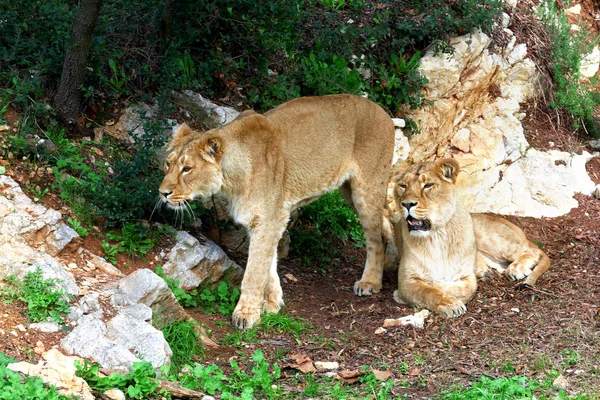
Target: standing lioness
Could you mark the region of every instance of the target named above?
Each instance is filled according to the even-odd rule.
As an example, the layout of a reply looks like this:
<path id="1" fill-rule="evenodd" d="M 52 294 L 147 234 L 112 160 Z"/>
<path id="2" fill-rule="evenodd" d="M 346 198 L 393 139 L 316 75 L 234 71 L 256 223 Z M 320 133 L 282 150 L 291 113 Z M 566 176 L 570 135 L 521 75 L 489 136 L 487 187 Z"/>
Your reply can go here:
<path id="1" fill-rule="evenodd" d="M 394 128 L 392 120 L 382 108 L 367 99 L 351 95 L 333 95 L 292 100 L 262 115 L 252 112 L 244 112 L 237 119 L 222 127 L 203 133 L 194 133 L 186 124 L 177 131 L 171 141 L 165 167 L 166 174 L 159 188 L 162 199 L 172 207 L 184 207 L 185 202 L 201 196 L 209 196 L 220 192 L 228 198 L 233 219 L 247 228 L 250 236 L 249 256 L 241 288 L 241 295 L 232 317 L 233 324 L 240 328 L 248 328 L 258 321 L 262 311 L 277 312 L 283 304 L 282 291 L 277 273 L 277 245 L 287 225 L 291 211 L 338 187 L 346 199 L 357 211 L 368 243 L 366 265 L 361 279 L 355 283 L 354 290 L 357 295 L 366 295 L 380 291 L 381 286 L 384 252 L 383 236 L 393 242 L 391 227 L 383 217 L 394 143 Z"/>

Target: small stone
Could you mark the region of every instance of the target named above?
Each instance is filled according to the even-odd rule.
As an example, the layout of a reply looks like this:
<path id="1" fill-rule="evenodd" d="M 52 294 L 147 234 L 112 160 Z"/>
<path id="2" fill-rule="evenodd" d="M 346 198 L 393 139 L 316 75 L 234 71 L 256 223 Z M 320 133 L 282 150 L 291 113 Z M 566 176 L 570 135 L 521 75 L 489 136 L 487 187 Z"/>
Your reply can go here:
<path id="1" fill-rule="evenodd" d="M 579 4 L 576 5 L 567 9 L 566 12 L 568 14 L 576 15 L 580 15 L 581 13 L 581 5 Z"/>
<path id="2" fill-rule="evenodd" d="M 600 184 L 597 184 L 593 192 L 593 197 L 597 198 L 595 199 L 600 199 Z"/>
<path id="3" fill-rule="evenodd" d="M 519 313 L 520 311 L 520 309 L 515 307 L 516 308 L 511 308 L 511 312 L 512 311 L 516 313 Z"/>
<path id="4" fill-rule="evenodd" d="M 43 342 L 39 341 L 35 343 L 37 344 L 36 345 L 34 349 L 34 353 L 38 354 L 42 355 L 41 354 L 45 352 L 45 346 Z"/>
<path id="5" fill-rule="evenodd" d="M 381 327 L 380 327 L 376 329 L 374 333 L 378 335 L 380 334 L 384 334 L 388 332 L 387 331 L 385 328 Z"/>
<path id="6" fill-rule="evenodd" d="M 54 322 L 42 322 L 38 323 L 33 323 L 29 325 L 30 329 L 39 330 L 37 331 L 49 333 L 56 332 L 60 331 L 60 326 L 58 323 Z"/>
<path id="7" fill-rule="evenodd" d="M 26 331 L 26 327 L 25 329 L 24 325 L 20 324 L 15 327 L 19 330 L 19 331 L 24 332 Z"/>
<path id="8" fill-rule="evenodd" d="M 109 399 L 114 400 L 126 400 L 125 394 L 120 390 L 118 389 L 110 389 L 103 392 L 103 395 Z"/>
<path id="9" fill-rule="evenodd" d="M 319 371 L 323 372 L 324 371 L 331 371 L 339 369 L 339 365 L 338 362 L 327 362 L 317 361 L 313 363 L 318 372 Z"/>
<path id="10" fill-rule="evenodd" d="M 16 337 L 18 337 L 18 333 L 14 330 L 10 331 L 10 333 L 11 334 Z"/>
<path id="11" fill-rule="evenodd" d="M 295 276 L 290 273 L 284 275 L 288 280 L 293 282 L 297 282 L 297 278 Z"/>
<path id="12" fill-rule="evenodd" d="M 559 375 L 553 382 L 553 387 L 560 390 L 565 390 L 569 387 L 569 383 L 567 378 L 562 375 Z"/>

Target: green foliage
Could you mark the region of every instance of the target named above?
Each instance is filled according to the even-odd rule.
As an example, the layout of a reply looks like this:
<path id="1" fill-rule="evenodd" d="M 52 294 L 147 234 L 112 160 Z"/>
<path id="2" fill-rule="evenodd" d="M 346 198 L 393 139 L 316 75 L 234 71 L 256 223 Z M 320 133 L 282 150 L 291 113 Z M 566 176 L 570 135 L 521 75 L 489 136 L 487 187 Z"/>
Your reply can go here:
<path id="1" fill-rule="evenodd" d="M 136 256 L 141 257 L 147 254 L 154 246 L 154 242 L 150 237 L 150 230 L 146 225 L 127 222 L 123 225 L 120 233 L 115 231 L 111 231 L 106 234 L 108 239 L 118 242 L 118 251 L 126 254 L 131 257 Z"/>
<path id="2" fill-rule="evenodd" d="M 564 10 L 557 7 L 555 0 L 543 0 L 538 7 L 538 13 L 550 35 L 552 43 L 552 55 L 554 75 L 554 97 L 550 104 L 555 108 L 562 108 L 575 117 L 577 122 L 577 127 L 584 127 L 592 136 L 600 137 L 600 128 L 594 120 L 594 108 L 600 104 L 600 93 L 596 82 L 585 83 L 582 79 L 580 69 L 583 55 L 589 53 L 595 44 L 600 43 L 600 36 L 592 38 L 583 26 L 575 33 L 571 34 L 571 25 Z"/>
<path id="3" fill-rule="evenodd" d="M 152 366 L 149 362 L 135 362 L 132 366 L 132 371 L 126 374 L 113 373 L 108 376 L 102 377 L 98 376 L 100 368 L 98 364 L 91 364 L 85 359 L 83 366 L 79 361 L 75 361 L 75 365 L 77 369 L 77 376 L 81 377 L 89 384 L 92 389 L 102 392 L 106 390 L 115 388 L 124 391 L 129 398 L 136 399 L 144 399 L 151 395 L 158 395 L 158 388 L 159 384 Z"/>
<path id="4" fill-rule="evenodd" d="M 38 267 L 34 272 L 28 272 L 22 280 L 12 275 L 5 278 L 7 284 L 0 293 L 1 297 L 8 303 L 18 300 L 26 304 L 27 308 L 27 314 L 30 320 L 34 322 L 38 322 L 45 321 L 49 319 L 58 323 L 64 323 L 63 316 L 70 311 L 69 301 L 70 297 L 64 290 L 55 286 L 60 281 L 56 279 L 44 279 L 42 270 Z"/>
<path id="5" fill-rule="evenodd" d="M 534 391 L 539 385 L 534 381 L 530 381 L 525 377 L 515 376 L 511 378 L 505 378 L 491 379 L 483 375 L 478 382 L 474 382 L 471 388 L 465 389 L 456 389 L 451 392 L 446 392 L 439 399 L 446 400 L 473 400 L 502 398 L 503 399 L 535 399 Z"/>
<path id="6" fill-rule="evenodd" d="M 249 373 L 234 360 L 229 360 L 232 372 L 228 378 L 219 367 L 213 364 L 209 366 L 196 365 L 190 373 L 185 373 L 179 378 L 182 386 L 195 390 L 200 390 L 210 395 L 217 395 L 222 399 L 236 399 L 273 398 L 281 396 L 282 392 L 276 381 L 280 378 L 281 372 L 277 364 L 271 366 L 267 363 L 261 350 L 256 350 L 252 356 L 253 364 Z"/>
<path id="7" fill-rule="evenodd" d="M 119 247 L 116 245 L 112 245 L 108 242 L 104 240 L 102 240 L 101 246 L 104 252 L 104 258 L 109 262 L 114 265 L 117 265 L 117 261 L 116 257 L 119 252 Z"/>
<path id="8" fill-rule="evenodd" d="M 207 314 L 219 313 L 220 315 L 230 316 L 234 309 L 240 294 L 239 288 L 230 286 L 227 282 L 223 281 L 214 289 L 206 288 L 199 292 L 198 299 L 198 306 L 201 306 Z"/>
<path id="9" fill-rule="evenodd" d="M 11 363 L 18 361 L 0 352 L 0 398 L 4 400 L 61 400 L 74 399 L 74 397 L 69 397 L 58 393 L 57 389 L 53 386 L 46 386 L 40 378 L 25 376 L 7 369 L 6 366 Z"/>
<path id="10" fill-rule="evenodd" d="M 180 304 L 184 307 L 202 307 L 206 314 L 211 314 L 218 313 L 225 316 L 230 316 L 234 309 L 240 294 L 240 290 L 224 281 L 220 282 L 216 287 L 206 287 L 192 290 L 188 292 L 179 287 L 179 281 L 165 276 L 162 266 L 157 266 L 156 273 L 165 280 L 169 288 L 173 293 Z"/>
<path id="11" fill-rule="evenodd" d="M 169 324 L 161 329 L 165 339 L 169 345 L 173 353 L 171 360 L 170 373 L 178 373 L 183 366 L 191 364 L 198 357 L 204 357 L 204 349 L 198 331 L 198 324 L 194 321 L 177 321 Z"/>
<path id="12" fill-rule="evenodd" d="M 338 240 L 346 244 L 349 240 L 357 247 L 364 246 L 365 241 L 359 219 L 355 212 L 344 200 L 339 191 L 334 191 L 323 196 L 316 201 L 302 208 L 299 220 L 290 228 L 291 245 L 290 249 L 292 253 L 301 257 L 304 265 L 316 265 L 326 268 L 337 254 L 337 246 L 332 245 Z"/>
<path id="13" fill-rule="evenodd" d="M 87 236 L 88 236 L 89 232 L 77 219 L 73 219 L 69 217 L 67 220 L 68 224 L 70 225 L 72 229 L 76 231 L 79 236 L 83 238 Z"/>

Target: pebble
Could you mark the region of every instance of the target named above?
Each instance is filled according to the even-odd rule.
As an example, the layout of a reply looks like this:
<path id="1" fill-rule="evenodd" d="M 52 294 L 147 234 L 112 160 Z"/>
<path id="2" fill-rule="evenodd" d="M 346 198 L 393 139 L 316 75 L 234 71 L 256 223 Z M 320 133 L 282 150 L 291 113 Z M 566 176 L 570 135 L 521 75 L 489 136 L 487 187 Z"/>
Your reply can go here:
<path id="1" fill-rule="evenodd" d="M 339 369 L 339 365 L 338 362 L 328 362 L 317 361 L 313 363 L 315 364 L 314 365 L 318 372 L 319 371 L 330 371 Z"/>

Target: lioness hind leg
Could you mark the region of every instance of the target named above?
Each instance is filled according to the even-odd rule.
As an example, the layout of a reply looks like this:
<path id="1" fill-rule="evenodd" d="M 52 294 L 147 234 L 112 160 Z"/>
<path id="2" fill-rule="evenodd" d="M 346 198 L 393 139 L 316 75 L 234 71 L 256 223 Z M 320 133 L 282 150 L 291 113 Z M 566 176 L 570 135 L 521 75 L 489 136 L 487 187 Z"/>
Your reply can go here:
<path id="1" fill-rule="evenodd" d="M 528 240 L 528 249 L 513 261 L 506 269 L 504 273 L 510 280 L 519 280 L 528 277 L 525 281 L 519 284 L 518 287 L 528 286 L 534 286 L 540 276 L 547 271 L 550 265 L 550 260 L 546 254 L 537 246 Z"/>
<path id="2" fill-rule="evenodd" d="M 383 268 L 386 270 L 393 270 L 397 269 L 399 259 L 398 250 L 396 246 L 394 235 L 394 228 L 390 216 L 391 212 L 386 206 L 383 211 L 382 220 L 382 229 L 384 249 L 384 255 Z M 358 215 L 358 212 L 355 206 L 352 197 L 352 191 L 349 182 L 345 182 L 339 189 L 345 200 L 354 210 Z"/>
<path id="3" fill-rule="evenodd" d="M 284 305 L 283 297 L 283 293 L 280 282 L 280 279 L 277 273 L 277 254 L 275 254 L 272 260 L 271 265 L 269 272 L 269 276 L 267 286 L 265 292 L 263 311 L 270 313 L 277 313 Z"/>
<path id="4" fill-rule="evenodd" d="M 382 225 L 383 217 L 383 208 L 385 200 L 385 186 L 376 182 L 370 183 L 371 192 L 367 194 L 366 187 L 367 183 L 362 183 L 355 179 L 350 181 L 352 192 L 352 200 L 355 208 L 359 216 L 361 224 L 366 240 L 366 244 L 367 256 L 365 268 L 361 279 L 354 284 L 354 293 L 359 296 L 368 295 L 380 292 L 382 285 L 383 269 L 384 249 Z"/>

